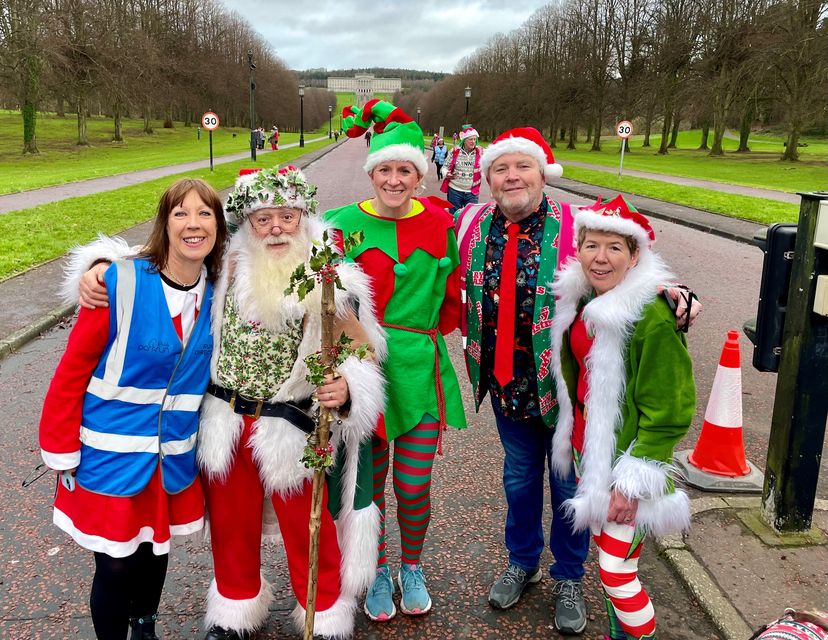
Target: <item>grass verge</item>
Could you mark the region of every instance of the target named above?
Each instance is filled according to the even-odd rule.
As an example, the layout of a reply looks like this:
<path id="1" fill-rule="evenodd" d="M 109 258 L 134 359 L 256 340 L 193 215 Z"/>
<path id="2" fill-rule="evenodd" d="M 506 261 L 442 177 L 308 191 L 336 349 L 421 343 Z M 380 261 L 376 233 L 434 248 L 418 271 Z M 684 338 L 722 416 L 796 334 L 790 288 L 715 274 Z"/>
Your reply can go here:
<path id="1" fill-rule="evenodd" d="M 21 155 L 22 137 L 22 121 L 18 112 L 2 111 L 0 117 L 0 195 L 106 176 L 210 158 L 208 132 L 202 130 L 199 140 L 196 125 L 186 127 L 178 121 L 172 129 L 164 129 L 161 122 L 155 122 L 153 135 L 142 134 L 143 120 L 123 119 L 123 142 L 112 142 L 113 126 L 112 119 L 96 116 L 88 120 L 89 146 L 77 146 L 76 118 L 59 118 L 53 114 L 38 114 L 37 128 L 40 153 L 35 155 Z M 245 128 L 234 128 L 222 126 L 213 133 L 213 156 L 216 157 L 249 151 L 249 131 Z M 280 145 L 299 141 L 299 133 L 280 132 Z M 306 139 L 328 134 L 328 121 L 319 130 L 305 132 Z"/>
<path id="2" fill-rule="evenodd" d="M 177 178 L 183 176 L 203 178 L 218 190 L 232 186 L 240 168 L 255 166 L 265 167 L 284 163 L 328 145 L 327 140 L 306 145 L 304 149 L 293 148 L 268 154 L 252 164 L 249 159 L 215 166 L 213 173 L 206 169 L 166 177 L 113 191 L 74 198 L 0 215 L 0 281 L 65 254 L 72 247 L 89 241 L 99 233 L 114 234 L 152 218 L 159 198 L 164 189 Z"/>
<path id="3" fill-rule="evenodd" d="M 565 170 L 566 177 L 573 180 L 607 188 L 607 198 L 617 192 L 623 192 L 653 198 L 731 217 L 754 221 L 763 224 L 770 224 L 776 222 L 797 222 L 799 210 L 798 205 L 789 204 L 753 197 L 729 194 L 704 188 L 682 186 L 656 180 L 628 177 L 619 178 L 614 174 L 569 166 Z"/>

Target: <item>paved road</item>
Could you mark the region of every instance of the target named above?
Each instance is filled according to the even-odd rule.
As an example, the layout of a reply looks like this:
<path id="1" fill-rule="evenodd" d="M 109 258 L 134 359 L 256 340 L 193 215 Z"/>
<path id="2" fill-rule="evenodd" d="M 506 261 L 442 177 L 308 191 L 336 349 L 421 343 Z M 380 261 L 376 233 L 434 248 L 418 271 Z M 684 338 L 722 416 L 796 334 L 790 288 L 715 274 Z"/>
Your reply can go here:
<path id="1" fill-rule="evenodd" d="M 69 198 L 113 190 L 149 181 L 162 177 L 210 167 L 208 159 L 104 177 L 87 180 L 0 196 L 0 214 L 32 207 Z M 214 158 L 214 165 L 241 160 L 249 157 L 250 152 L 246 151 Z M 327 135 L 322 137 L 306 140 L 307 144 L 327 139 Z M 283 144 L 282 149 L 298 147 L 298 143 Z M 273 151 L 269 148 L 256 151 L 260 156 Z"/>
<path id="2" fill-rule="evenodd" d="M 386 625 L 374 625 L 358 614 L 357 639 L 414 638 L 454 639 L 557 638 L 551 627 L 551 583 L 547 579 L 530 591 L 516 608 L 506 613 L 492 611 L 484 601 L 490 582 L 506 563 L 501 533 L 505 514 L 500 478 L 502 454 L 489 408 L 476 415 L 464 394 L 471 427 L 463 432 L 448 432 L 445 444 L 446 454 L 435 466 L 433 524 L 423 558 L 436 608 L 422 620 L 398 619 Z M 20 488 L 20 481 L 38 460 L 37 435 L 39 408 L 50 377 L 65 346 L 68 328 L 64 323 L 0 363 L 0 408 L 7 428 L 0 430 L 0 446 L 6 453 L 1 507 L 6 515 L 0 528 L 3 568 L 0 604 L 0 638 L 21 639 L 93 638 L 87 604 L 92 558 L 50 524 L 51 480 L 45 477 L 28 489 Z M 701 414 L 726 328 L 737 325 L 754 309 L 759 250 L 669 223 L 655 221 L 660 247 L 683 279 L 703 293 L 709 305 L 691 340 L 699 377 Z M 164 638 L 199 638 L 204 595 L 210 578 L 211 564 L 206 545 L 191 541 L 175 545 L 161 612 Z M 664 639 L 677 640 L 719 638 L 697 605 L 651 548 L 644 552 L 643 573 L 658 610 Z M 336 206 L 370 194 L 370 184 L 361 169 L 366 147 L 359 141 L 344 143 L 306 171 L 319 184 L 323 208 Z M 287 617 L 291 609 L 284 557 L 279 550 L 265 549 L 265 574 L 276 585 L 278 597 L 262 640 L 292 637 Z M 590 562 L 586 585 L 591 614 L 585 638 L 597 640 L 604 632 L 604 613 L 594 562 Z M 772 395 L 771 378 L 747 378 L 745 389 L 766 405 Z M 463 376 L 459 335 L 455 334 L 448 341 L 455 367 Z M 750 421 L 750 438 L 760 444 L 766 427 L 762 420 Z M 767 418 L 765 405 L 746 407 L 750 415 Z M 435 193 L 436 181 L 432 174 L 428 180 L 428 193 Z M 393 523 L 389 539 L 399 540 Z M 398 544 L 391 544 L 393 563 Z"/>

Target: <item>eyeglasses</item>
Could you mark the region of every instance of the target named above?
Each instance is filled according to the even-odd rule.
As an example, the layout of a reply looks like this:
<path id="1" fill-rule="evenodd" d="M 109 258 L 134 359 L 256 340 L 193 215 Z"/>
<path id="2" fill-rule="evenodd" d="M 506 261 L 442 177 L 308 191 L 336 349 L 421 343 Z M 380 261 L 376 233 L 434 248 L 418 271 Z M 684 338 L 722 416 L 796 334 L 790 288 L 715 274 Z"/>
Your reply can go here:
<path id="1" fill-rule="evenodd" d="M 277 224 L 281 230 L 291 230 L 296 228 L 301 218 L 301 214 L 289 211 L 285 211 L 273 214 L 269 213 L 254 213 L 249 216 L 250 223 L 256 230 L 263 231 L 270 231 Z"/>

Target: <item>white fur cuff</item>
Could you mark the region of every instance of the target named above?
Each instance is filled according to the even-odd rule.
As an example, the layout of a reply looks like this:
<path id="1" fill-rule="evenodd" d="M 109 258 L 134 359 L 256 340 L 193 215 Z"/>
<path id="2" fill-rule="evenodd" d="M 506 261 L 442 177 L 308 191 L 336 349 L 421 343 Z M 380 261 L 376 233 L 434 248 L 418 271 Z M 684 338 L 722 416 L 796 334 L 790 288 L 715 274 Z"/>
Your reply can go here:
<path id="1" fill-rule="evenodd" d="M 670 465 L 658 461 L 642 459 L 626 453 L 618 458 L 613 469 L 613 487 L 629 499 L 650 500 L 663 496 L 668 487 L 667 482 Z"/>
<path id="2" fill-rule="evenodd" d="M 270 584 L 262 576 L 260 592 L 253 598 L 241 600 L 236 600 L 224 597 L 219 593 L 215 578 L 211 583 L 207 597 L 207 608 L 205 616 L 205 627 L 209 628 L 216 625 L 239 632 L 251 632 L 263 626 L 266 621 L 273 596 Z"/>
<path id="3" fill-rule="evenodd" d="M 331 639 L 344 640 L 352 636 L 354 627 L 354 619 L 357 606 L 356 601 L 353 597 L 343 595 L 328 609 L 315 612 L 314 620 L 313 635 Z M 292 613 L 293 622 L 298 632 L 301 632 L 304 627 L 306 609 L 298 603 Z"/>
<path id="4" fill-rule="evenodd" d="M 338 373 L 347 381 L 351 405 L 347 418 L 343 417 L 341 436 L 345 442 L 358 442 L 372 434 L 385 404 L 384 387 L 384 381 L 381 371 L 375 362 L 367 360 L 361 360 L 355 356 L 349 356 L 337 369 Z"/>

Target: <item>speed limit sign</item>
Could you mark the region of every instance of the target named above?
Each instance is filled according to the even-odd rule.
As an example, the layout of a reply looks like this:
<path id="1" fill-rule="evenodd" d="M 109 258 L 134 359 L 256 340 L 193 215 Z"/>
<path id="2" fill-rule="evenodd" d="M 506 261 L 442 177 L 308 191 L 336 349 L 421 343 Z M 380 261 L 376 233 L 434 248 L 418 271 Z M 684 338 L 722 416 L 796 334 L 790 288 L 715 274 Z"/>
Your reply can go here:
<path id="1" fill-rule="evenodd" d="M 616 126 L 616 130 L 617 134 L 620 138 L 625 140 L 631 137 L 633 133 L 633 126 L 631 122 L 626 120 L 619 122 Z"/>
<path id="2" fill-rule="evenodd" d="M 218 128 L 220 123 L 217 115 L 213 112 L 207 112 L 203 114 L 201 121 L 203 127 L 208 131 L 212 131 Z"/>

